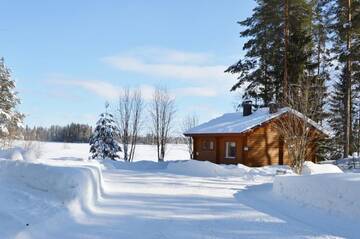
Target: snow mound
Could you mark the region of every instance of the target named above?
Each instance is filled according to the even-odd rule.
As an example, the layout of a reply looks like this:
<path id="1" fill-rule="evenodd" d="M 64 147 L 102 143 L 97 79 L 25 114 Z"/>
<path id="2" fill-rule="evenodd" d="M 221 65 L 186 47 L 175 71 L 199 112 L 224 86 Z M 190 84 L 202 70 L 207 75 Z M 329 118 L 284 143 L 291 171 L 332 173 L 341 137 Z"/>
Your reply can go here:
<path id="1" fill-rule="evenodd" d="M 173 161 L 169 162 L 165 171 L 169 173 L 184 175 L 191 176 L 203 177 L 234 176 L 242 176 L 248 173 L 250 169 L 243 165 L 218 165 L 207 161 L 187 160 L 180 161 Z"/>
<path id="2" fill-rule="evenodd" d="M 23 148 L 19 147 L 16 147 L 12 148 L 4 149 L 0 150 L 0 158 L 3 158 L 15 160 L 23 160 L 23 156 L 21 155 L 26 151 Z"/>
<path id="3" fill-rule="evenodd" d="M 327 211 L 334 214 L 342 215 L 353 218 L 358 218 L 360 214 L 360 175 L 355 173 L 341 174 L 321 174 L 297 176 L 276 176 L 273 185 L 273 194 L 293 200 L 301 204 L 316 207 Z"/>
<path id="4" fill-rule="evenodd" d="M 78 202 L 82 208 L 89 208 L 94 202 L 100 198 L 103 192 L 101 168 L 95 164 L 91 165 L 68 165 L 64 166 L 43 164 L 24 161 L 17 161 L 5 159 L 0 159 L 0 180 L 12 183 L 20 183 L 37 190 L 44 192 L 49 193 L 49 198 L 60 200 L 63 204 L 68 205 L 74 201 Z"/>
<path id="5" fill-rule="evenodd" d="M 125 170 L 142 171 L 146 171 L 151 170 L 149 171 L 166 169 L 166 167 L 168 163 L 167 162 L 163 162 L 147 161 L 146 160 L 133 162 L 115 161 L 111 160 L 101 160 L 101 164 L 107 169 L 121 169 Z"/>
<path id="6" fill-rule="evenodd" d="M 208 161 L 186 160 L 178 160 L 162 162 L 146 161 L 129 162 L 117 161 L 103 160 L 101 163 L 105 169 L 117 170 L 115 169 L 137 171 L 156 171 L 162 173 L 167 173 L 179 175 L 198 177 L 246 177 L 251 178 L 255 176 L 273 176 L 277 174 L 279 170 L 286 174 L 292 174 L 292 172 L 288 166 L 271 166 L 256 168 L 251 168 L 241 164 L 233 165 L 219 165 Z"/>
<path id="7" fill-rule="evenodd" d="M 302 174 L 305 175 L 317 174 L 336 173 L 343 173 L 343 172 L 338 166 L 330 164 L 316 164 L 310 161 L 305 161 L 303 167 Z"/>
<path id="8" fill-rule="evenodd" d="M 21 147 L 15 147 L 11 148 L 5 149 L 0 150 L 0 158 L 6 159 L 17 160 L 36 161 L 38 160 L 36 149 L 33 148 L 25 149 Z"/>

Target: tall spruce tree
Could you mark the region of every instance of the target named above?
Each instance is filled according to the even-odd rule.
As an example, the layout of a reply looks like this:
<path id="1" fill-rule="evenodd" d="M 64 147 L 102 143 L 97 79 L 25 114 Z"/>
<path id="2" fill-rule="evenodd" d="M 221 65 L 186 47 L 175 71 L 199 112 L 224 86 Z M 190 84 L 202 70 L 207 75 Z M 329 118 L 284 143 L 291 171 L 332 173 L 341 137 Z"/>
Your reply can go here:
<path id="1" fill-rule="evenodd" d="M 339 137 L 335 138 L 336 142 L 342 146 L 343 150 L 343 156 L 346 157 L 353 153 L 353 136 L 354 114 L 355 104 L 358 98 L 360 66 L 359 68 L 360 50 L 359 40 L 360 36 L 360 0 L 328 0 L 328 14 L 331 20 L 331 29 L 334 33 L 332 36 L 333 52 L 339 72 L 338 84 L 343 87 L 336 87 L 332 99 L 333 102 L 338 101 L 331 106 L 331 122 L 340 117 L 343 120 L 338 120 L 337 124 L 332 124 L 332 128 L 336 136 L 343 136 L 341 141 Z M 337 109 L 336 106 L 342 103 L 343 109 Z"/>
<path id="2" fill-rule="evenodd" d="M 5 65 L 4 58 L 1 58 L 0 61 L 0 139 L 4 145 L 17 137 L 18 137 L 20 133 L 19 129 L 22 124 L 24 116 L 22 113 L 18 112 L 16 108 L 20 103 L 20 99 L 19 99 L 15 90 L 15 81 L 11 78 L 10 71 Z"/>
<path id="3" fill-rule="evenodd" d="M 346 91 L 346 87 L 345 80 L 341 79 L 334 83 L 332 92 L 331 93 L 329 103 L 331 117 L 329 117 L 329 126 L 333 129 L 334 133 L 333 137 L 331 138 L 330 145 L 332 151 L 330 157 L 333 158 L 339 158 L 343 153 L 344 137 L 345 117 L 344 119 L 345 111 L 345 98 L 344 96 Z M 344 77 L 343 73 L 340 77 Z"/>
<path id="4" fill-rule="evenodd" d="M 112 114 L 106 112 L 101 114 L 93 134 L 90 139 L 90 152 L 92 155 L 91 157 L 94 159 L 108 159 L 115 160 L 120 157 L 118 154 L 121 150 L 120 142 L 117 140 L 120 134 L 120 131 L 113 118 Z M 108 104 L 106 104 L 106 108 L 108 108 Z"/>

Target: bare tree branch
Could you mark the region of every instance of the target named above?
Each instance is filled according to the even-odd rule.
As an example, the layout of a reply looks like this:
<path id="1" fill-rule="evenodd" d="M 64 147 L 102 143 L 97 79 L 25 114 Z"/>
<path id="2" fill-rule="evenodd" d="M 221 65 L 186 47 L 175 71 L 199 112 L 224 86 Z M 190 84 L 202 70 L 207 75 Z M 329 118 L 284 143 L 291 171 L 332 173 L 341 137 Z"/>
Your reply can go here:
<path id="1" fill-rule="evenodd" d="M 195 115 L 188 115 L 184 120 L 182 126 L 182 131 L 185 132 L 194 127 L 198 125 L 198 117 Z M 192 159 L 194 158 L 193 145 L 193 141 L 192 137 L 186 137 L 185 135 L 185 140 L 189 154 L 191 160 Z"/>
<path id="2" fill-rule="evenodd" d="M 304 85 L 292 86 L 296 88 L 291 95 L 288 95 L 287 102 L 283 105 L 287 105 L 291 110 L 277 121 L 275 127 L 278 131 L 287 148 L 292 168 L 296 173 L 301 174 L 304 161 L 310 158 L 311 151 L 316 145 L 317 140 L 323 137 L 312 125 L 312 118 L 316 117 L 319 102 L 316 98 L 316 96 L 310 94 L 310 85 L 306 84 L 302 84 Z M 299 114 L 300 111 L 303 114 Z"/>
<path id="3" fill-rule="evenodd" d="M 143 101 L 140 89 L 131 92 L 127 87 L 120 96 L 117 110 L 118 116 L 118 123 L 121 133 L 120 138 L 123 145 L 124 159 L 126 161 L 133 161 L 140 125 L 141 127 L 141 120 L 143 108 Z"/>
<path id="4" fill-rule="evenodd" d="M 166 146 L 169 140 L 169 136 L 171 129 L 175 113 L 175 104 L 174 100 L 170 95 L 166 89 L 156 88 L 154 92 L 152 101 L 150 109 L 150 114 L 152 122 L 152 127 L 153 133 L 155 137 L 155 141 L 157 148 L 158 161 L 164 161 L 166 149 Z"/>

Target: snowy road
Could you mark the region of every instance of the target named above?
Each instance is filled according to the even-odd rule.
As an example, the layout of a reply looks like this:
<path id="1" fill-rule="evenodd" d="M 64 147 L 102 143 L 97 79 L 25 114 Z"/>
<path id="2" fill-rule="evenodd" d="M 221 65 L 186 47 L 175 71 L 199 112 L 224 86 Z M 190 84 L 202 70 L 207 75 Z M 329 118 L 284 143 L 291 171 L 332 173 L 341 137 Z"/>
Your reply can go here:
<path id="1" fill-rule="evenodd" d="M 18 234 L 18 238 L 82 238 L 169 239 L 202 238 L 206 239 L 227 238 L 231 239 L 240 238 L 356 238 L 355 225 L 342 222 L 339 228 L 340 220 L 312 209 L 300 209 L 293 205 L 273 199 L 270 193 L 272 178 L 260 176 L 255 178 L 238 177 L 222 178 L 191 177 L 165 173 L 157 171 L 108 170 L 103 173 L 106 194 L 98 201 L 92 210 L 84 210 L 74 207 L 71 214 L 65 212 L 61 213 L 41 224 L 36 225 Z"/>

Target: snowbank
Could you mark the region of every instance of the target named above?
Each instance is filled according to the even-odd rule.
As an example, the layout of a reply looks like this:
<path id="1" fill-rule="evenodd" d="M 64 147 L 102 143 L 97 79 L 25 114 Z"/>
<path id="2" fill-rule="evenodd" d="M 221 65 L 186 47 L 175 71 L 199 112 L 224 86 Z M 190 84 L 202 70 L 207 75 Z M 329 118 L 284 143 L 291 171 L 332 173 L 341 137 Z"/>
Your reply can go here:
<path id="1" fill-rule="evenodd" d="M 317 174 L 334 173 L 343 173 L 343 172 L 338 166 L 330 164 L 316 164 L 310 161 L 305 161 L 303 167 L 302 174 L 305 175 Z"/>
<path id="2" fill-rule="evenodd" d="M 273 187 L 273 191 L 276 195 L 290 199 L 305 205 L 313 206 L 322 209 L 324 209 L 331 213 L 344 215 L 349 217 L 358 218 L 360 214 L 360 175 L 353 173 L 344 173 L 340 174 L 321 174 L 297 176 L 276 176 L 274 182 Z"/>
<path id="3" fill-rule="evenodd" d="M 240 164 L 238 165 L 220 165 L 216 164 L 206 161 L 188 160 L 166 161 L 161 163 L 150 161 L 140 161 L 129 163 L 130 162 L 115 161 L 111 161 L 103 161 L 101 162 L 106 169 L 117 169 L 137 171 L 157 171 L 165 173 L 198 177 L 214 177 L 237 176 L 243 176 L 247 174 L 252 169 L 246 166 Z"/>
<path id="4" fill-rule="evenodd" d="M 37 190 L 49 193 L 49 198 L 57 199 L 65 204 L 69 204 L 73 201 L 77 201 L 80 203 L 81 207 L 88 208 L 99 198 L 100 198 L 103 191 L 102 182 L 102 176 L 100 167 L 95 164 L 89 165 L 70 165 L 64 166 L 43 164 L 23 161 L 17 161 L 5 159 L 0 159 L 0 180 L 7 183 L 20 183 Z"/>
<path id="5" fill-rule="evenodd" d="M 243 165 L 237 166 L 233 166 L 219 165 L 206 161 L 186 160 L 181 161 L 169 162 L 165 171 L 169 173 L 201 177 L 206 177 L 229 176 L 242 176 L 248 172 L 249 168 Z"/>
<path id="6" fill-rule="evenodd" d="M 17 146 L 5 149 L 1 149 L 0 152 L 0 158 L 16 160 L 23 160 L 30 161 L 34 162 L 38 160 L 42 152 L 41 151 L 41 145 L 38 141 L 33 143 L 29 144 L 25 147 Z"/>
<path id="7" fill-rule="evenodd" d="M 20 147 L 14 147 L 16 148 L 12 148 L 0 150 L 0 158 L 3 158 L 15 160 L 23 160 L 23 154 L 27 153 L 25 152 L 27 151 Z"/>
<path id="8" fill-rule="evenodd" d="M 101 164 L 107 169 L 121 169 L 126 170 L 141 171 L 145 171 L 162 170 L 167 168 L 168 162 L 163 162 L 159 163 L 154 161 L 145 161 L 147 160 L 132 162 L 117 161 L 109 160 L 100 160 Z"/>
<path id="9" fill-rule="evenodd" d="M 277 174 L 279 170 L 286 174 L 292 174 L 291 169 L 287 166 L 270 166 L 255 168 L 251 168 L 241 164 L 235 165 L 220 165 L 212 163 L 208 161 L 187 160 L 167 161 L 161 163 L 150 161 L 140 161 L 129 163 L 130 162 L 114 161 L 108 161 L 101 161 L 101 164 L 107 169 L 116 169 L 138 171 L 156 171 L 164 173 L 169 173 L 173 174 L 197 177 L 225 177 L 229 176 L 233 177 L 244 176 L 248 177 L 259 176 L 273 176 Z"/>

